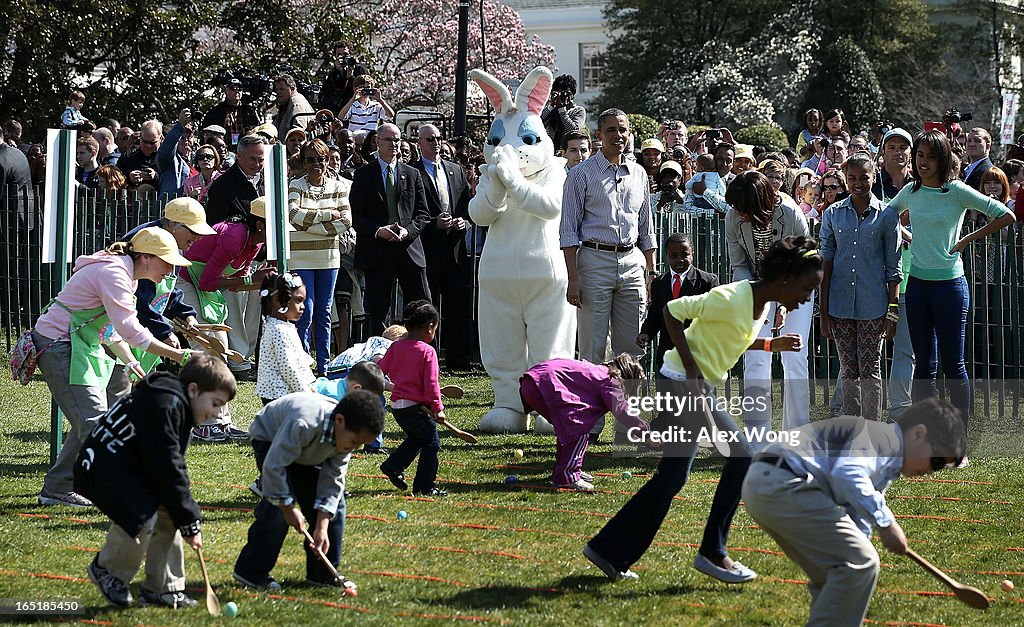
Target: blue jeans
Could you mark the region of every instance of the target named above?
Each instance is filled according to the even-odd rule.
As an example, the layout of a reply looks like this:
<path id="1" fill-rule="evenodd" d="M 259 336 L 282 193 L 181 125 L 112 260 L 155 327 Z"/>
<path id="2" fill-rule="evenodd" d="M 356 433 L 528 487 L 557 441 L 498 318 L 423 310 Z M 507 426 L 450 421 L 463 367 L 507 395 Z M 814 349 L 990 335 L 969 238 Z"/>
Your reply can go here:
<path id="1" fill-rule="evenodd" d="M 967 313 L 971 303 L 966 280 L 963 276 L 955 279 L 939 281 L 922 280 L 912 276 L 909 280 L 906 291 L 906 308 L 911 341 L 915 357 L 914 381 L 912 395 L 914 401 L 937 395 L 936 381 L 939 355 L 941 353 L 943 370 L 952 404 L 960 410 L 966 427 L 972 405 L 971 388 L 965 365 L 965 340 Z"/>
<path id="2" fill-rule="evenodd" d="M 333 302 L 335 285 L 339 269 L 318 269 L 316 270 L 294 270 L 300 276 L 306 288 L 305 310 L 302 316 L 297 322 L 297 330 L 305 350 L 311 353 L 311 334 L 314 340 L 316 372 L 319 376 L 326 372 L 326 365 L 330 358 L 330 349 L 331 327 L 330 312 Z"/>
<path id="3" fill-rule="evenodd" d="M 425 493 L 437 487 L 436 480 L 439 462 L 438 455 L 440 448 L 440 441 L 436 421 L 420 405 L 401 409 L 393 409 L 393 413 L 398 424 L 407 435 L 400 445 L 393 450 L 382 466 L 390 472 L 403 473 L 419 454 L 419 460 L 412 487 L 414 493 Z"/>
<path id="4" fill-rule="evenodd" d="M 261 581 L 267 577 L 277 561 L 289 528 L 280 509 L 262 498 L 254 510 L 255 519 L 248 531 L 248 539 L 239 556 L 234 571 L 250 581 Z M 317 517 L 317 512 L 314 508 L 321 467 L 293 463 L 286 468 L 288 483 L 295 500 L 309 524 L 310 534 Z M 325 555 L 336 568 L 340 562 L 346 512 L 345 498 L 342 493 L 336 515 L 328 525 L 329 547 Z M 311 549 L 307 542 L 303 542 L 306 553 L 306 579 L 322 582 L 333 582 L 333 576 Z M 253 439 L 252 444 L 260 474 L 271 443 Z"/>
<path id="5" fill-rule="evenodd" d="M 620 572 L 626 570 L 639 559 L 651 545 L 667 514 L 675 496 L 686 484 L 697 445 L 695 440 L 677 445 L 665 445 L 662 458 L 654 474 L 588 544 L 600 555 L 613 564 Z M 732 444 L 733 455 L 726 459 L 711 505 L 699 551 L 702 555 L 712 560 L 727 556 L 726 543 L 732 520 L 738 506 L 743 482 L 751 462 L 746 441 L 741 431 L 740 439 L 743 443 L 739 451 Z M 706 425 L 706 418 L 701 414 L 680 416 L 665 420 L 660 416 L 652 425 L 652 429 L 663 430 L 668 426 L 683 426 L 692 431 Z M 718 428 L 724 431 L 739 431 L 729 414 L 717 410 L 713 412 Z M 686 384 L 658 378 L 658 391 L 671 390 L 671 394 L 681 396 L 686 394 L 680 387 Z"/>

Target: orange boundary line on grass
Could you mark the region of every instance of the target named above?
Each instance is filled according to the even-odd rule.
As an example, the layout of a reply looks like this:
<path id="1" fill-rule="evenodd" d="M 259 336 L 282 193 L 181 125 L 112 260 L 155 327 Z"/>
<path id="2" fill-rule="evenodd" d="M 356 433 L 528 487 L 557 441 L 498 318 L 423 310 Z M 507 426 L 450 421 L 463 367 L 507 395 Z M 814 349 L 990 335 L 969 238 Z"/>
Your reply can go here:
<path id="1" fill-rule="evenodd" d="M 887 498 L 904 499 L 933 500 L 957 502 L 972 502 L 1007 505 L 1014 505 L 1013 502 L 991 499 L 966 498 L 962 497 L 946 497 L 915 495 L 895 495 Z"/>
<path id="2" fill-rule="evenodd" d="M 460 587 L 466 587 L 470 584 L 455 580 L 450 580 L 432 576 L 411 574 L 398 572 L 384 571 L 373 571 L 354 569 L 348 569 L 348 572 L 369 575 L 415 580 L 420 580 L 438 583 L 444 583 Z"/>
<path id="3" fill-rule="evenodd" d="M 950 517 L 927 515 L 919 515 L 901 514 L 894 516 L 898 519 L 923 519 L 947 522 L 962 522 L 978 524 L 984 524 L 988 525 L 995 524 L 991 521 L 976 519 L 967 519 Z"/>
<path id="4" fill-rule="evenodd" d="M 884 621 L 868 619 L 864 619 L 864 623 L 878 624 L 890 627 L 949 627 L 949 626 L 942 624 L 915 622 Z"/>
<path id="5" fill-rule="evenodd" d="M 66 517 L 54 517 L 42 514 L 22 513 L 16 514 L 21 517 L 49 520 L 53 519 L 56 520 L 65 520 L 77 523 L 86 524 L 93 524 L 93 521 L 85 519 Z"/>
<path id="6" fill-rule="evenodd" d="M 927 478 L 905 478 L 900 481 L 906 482 L 919 483 L 950 483 L 970 485 L 996 485 L 992 482 L 957 480 L 947 479 Z"/>
<path id="7" fill-rule="evenodd" d="M 502 557 L 506 557 L 521 560 L 532 560 L 532 558 L 512 553 L 500 551 L 469 550 L 450 547 L 435 547 L 401 543 L 397 543 L 377 541 L 364 541 L 356 544 L 367 546 L 378 546 L 400 548 L 405 548 L 417 550 L 427 550 L 465 554 L 482 555 L 490 555 Z"/>

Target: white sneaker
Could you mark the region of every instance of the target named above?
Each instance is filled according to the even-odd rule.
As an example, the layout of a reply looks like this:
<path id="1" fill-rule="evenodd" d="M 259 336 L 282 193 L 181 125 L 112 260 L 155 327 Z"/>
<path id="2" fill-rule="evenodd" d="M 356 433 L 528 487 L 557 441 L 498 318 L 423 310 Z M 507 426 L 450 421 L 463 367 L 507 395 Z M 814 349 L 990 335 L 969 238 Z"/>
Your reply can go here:
<path id="1" fill-rule="evenodd" d="M 594 480 L 594 476 L 589 473 L 582 471 L 580 473 L 580 477 L 583 481 L 590 482 L 592 483 Z"/>
<path id="2" fill-rule="evenodd" d="M 554 486 L 560 489 L 564 489 L 585 492 L 590 492 L 594 491 L 594 485 L 586 481 L 581 478 L 574 483 L 566 484 L 553 483 Z"/>
<path id="3" fill-rule="evenodd" d="M 698 554 L 694 562 L 694 567 L 699 571 L 714 578 L 726 583 L 736 584 L 745 583 L 751 581 L 757 577 L 756 572 L 735 560 L 731 569 L 727 569 L 717 565 L 703 555 Z"/>
<path id="4" fill-rule="evenodd" d="M 958 469 L 964 469 L 969 467 L 970 463 L 969 458 L 965 455 L 961 461 L 957 466 Z"/>

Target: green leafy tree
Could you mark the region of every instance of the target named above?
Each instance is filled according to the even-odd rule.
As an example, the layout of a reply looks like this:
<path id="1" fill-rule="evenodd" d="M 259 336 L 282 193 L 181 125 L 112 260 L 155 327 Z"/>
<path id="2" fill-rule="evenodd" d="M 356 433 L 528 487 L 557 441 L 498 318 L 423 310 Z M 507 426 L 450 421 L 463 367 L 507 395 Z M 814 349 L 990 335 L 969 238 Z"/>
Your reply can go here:
<path id="1" fill-rule="evenodd" d="M 218 6 L 214 3 L 198 3 L 187 0 L 138 0 L 126 3 L 109 0 L 81 0 L 56 6 L 41 0 L 7 0 L 0 9 L 0 97 L 0 117 L 18 119 L 25 127 L 24 138 L 39 139 L 46 127 L 59 127 L 61 114 L 73 89 L 80 89 L 87 94 L 86 118 L 110 117 L 137 120 L 156 115 L 165 120 L 175 119 L 179 104 L 195 101 L 224 55 L 197 47 L 196 32 L 214 25 Z"/>
<path id="2" fill-rule="evenodd" d="M 608 31 L 618 34 L 610 43 L 604 58 L 606 82 L 600 101 L 600 108 L 617 107 L 627 111 L 652 113 L 647 103 L 650 86 L 664 72 L 684 73 L 697 67 L 694 62 L 706 46 L 715 42 L 742 42 L 748 40 L 763 28 L 764 16 L 775 12 L 778 3 L 772 0 L 694 0 L 684 3 L 655 0 L 611 0 L 604 8 Z M 695 20 L 694 16 L 729 16 Z"/>
<path id="3" fill-rule="evenodd" d="M 825 47 L 817 75 L 811 80 L 806 96 L 806 104 L 823 110 L 838 107 L 844 110 L 851 127 L 855 130 L 868 127 L 878 120 L 882 109 L 882 94 L 878 79 L 865 52 L 852 40 L 844 38 Z"/>

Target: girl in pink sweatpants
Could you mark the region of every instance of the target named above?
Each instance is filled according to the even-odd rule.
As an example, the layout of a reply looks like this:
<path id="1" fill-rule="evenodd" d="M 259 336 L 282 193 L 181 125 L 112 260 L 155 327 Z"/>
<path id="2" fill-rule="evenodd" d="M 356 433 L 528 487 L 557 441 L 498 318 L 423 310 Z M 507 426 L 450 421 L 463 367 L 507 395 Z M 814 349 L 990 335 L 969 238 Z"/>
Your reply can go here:
<path id="1" fill-rule="evenodd" d="M 623 353 L 610 362 L 599 365 L 570 359 L 553 359 L 539 363 L 528 370 L 520 379 L 520 394 L 526 412 L 535 411 L 552 423 L 557 439 L 556 459 L 552 479 L 556 487 L 587 491 L 594 490 L 587 474 L 581 478 L 581 466 L 589 442 L 588 433 L 605 413 L 611 412 L 618 421 L 628 427 L 637 427 L 645 431 L 649 428 L 639 417 L 628 415 L 626 393 L 635 394 L 641 380 L 645 378 L 641 367 L 633 356 Z"/>

